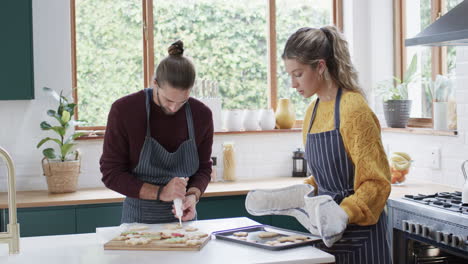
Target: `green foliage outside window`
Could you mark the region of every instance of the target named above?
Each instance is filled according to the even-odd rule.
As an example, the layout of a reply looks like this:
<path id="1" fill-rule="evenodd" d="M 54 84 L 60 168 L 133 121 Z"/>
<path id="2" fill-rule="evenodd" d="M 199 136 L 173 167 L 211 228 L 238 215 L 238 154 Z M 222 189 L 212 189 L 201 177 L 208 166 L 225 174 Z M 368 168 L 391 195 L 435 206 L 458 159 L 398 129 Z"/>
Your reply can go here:
<path id="1" fill-rule="evenodd" d="M 267 13 L 266 1 L 220 1 L 212 0 L 186 1 L 176 0 L 174 1 L 154 1 L 154 36 L 155 66 L 166 56 L 168 46 L 177 39 L 183 39 L 187 55 L 193 59 L 197 72 L 197 78 L 218 81 L 224 109 L 256 109 L 267 108 L 268 89 L 267 84 Z M 78 90 L 78 106 L 80 118 L 86 119 L 91 126 L 102 126 L 106 124 L 106 119 L 112 102 L 121 97 L 142 89 L 143 83 L 142 28 L 141 1 L 127 0 L 114 1 L 108 0 L 76 0 L 77 68 Z M 278 97 L 291 97 L 296 106 L 297 117 L 301 119 L 309 100 L 305 100 L 290 88 L 290 82 L 280 58 L 286 40 L 297 28 L 306 26 L 317 27 L 330 24 L 330 10 L 317 8 L 309 1 L 288 1 L 290 8 L 277 8 L 278 90 Z"/>

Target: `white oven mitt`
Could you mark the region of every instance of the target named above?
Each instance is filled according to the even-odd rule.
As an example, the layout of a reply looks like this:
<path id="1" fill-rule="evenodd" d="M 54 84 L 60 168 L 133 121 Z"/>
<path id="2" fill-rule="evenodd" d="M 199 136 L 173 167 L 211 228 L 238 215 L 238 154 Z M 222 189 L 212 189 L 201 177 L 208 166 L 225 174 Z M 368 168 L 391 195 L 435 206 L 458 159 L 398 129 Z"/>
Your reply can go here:
<path id="1" fill-rule="evenodd" d="M 276 189 L 259 189 L 250 191 L 247 195 L 245 203 L 246 210 L 251 214 L 256 216 L 267 215 L 287 215 L 295 217 L 299 222 L 313 234 L 318 236 L 320 235 L 315 222 L 315 218 L 310 216 L 305 209 L 305 196 L 309 194 L 312 196 L 314 191 L 314 186 L 307 184 L 299 184 L 288 187 Z"/>
<path id="2" fill-rule="evenodd" d="M 331 196 L 327 195 L 322 195 L 313 197 L 306 196 L 304 197 L 305 201 L 305 210 L 311 218 L 311 221 L 316 223 L 320 235 L 323 241 L 327 247 L 331 247 L 336 241 L 340 240 L 347 226 L 348 220 L 349 218 L 345 211 L 333 200 Z"/>

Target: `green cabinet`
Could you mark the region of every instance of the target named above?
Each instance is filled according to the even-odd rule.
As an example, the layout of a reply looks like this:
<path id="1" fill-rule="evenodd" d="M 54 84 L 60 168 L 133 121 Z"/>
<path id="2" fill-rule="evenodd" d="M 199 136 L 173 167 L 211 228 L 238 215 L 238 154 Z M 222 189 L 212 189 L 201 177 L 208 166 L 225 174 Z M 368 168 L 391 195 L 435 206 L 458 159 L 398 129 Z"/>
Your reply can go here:
<path id="1" fill-rule="evenodd" d="M 245 195 L 241 195 L 237 196 L 210 197 L 201 199 L 197 206 L 198 220 L 233 217 L 247 217 L 262 224 L 304 232 L 308 232 L 296 219 L 290 216 L 282 216 L 278 215 L 268 216 L 253 216 L 248 213 L 245 208 Z"/>
<path id="2" fill-rule="evenodd" d="M 23 237 L 68 234 L 85 233 L 91 233 L 96 231 L 96 227 L 115 226 L 120 225 L 122 207 L 122 203 L 110 203 L 108 204 L 82 205 L 59 206 L 28 208 L 17 208 L 17 214 L 18 222 L 20 225 L 20 236 Z M 0 210 L 0 232 L 4 232 L 8 223 L 8 209 Z"/>
<path id="3" fill-rule="evenodd" d="M 19 208 L 17 212 L 20 229 L 21 237 L 65 234 L 86 233 L 90 233 L 95 232 L 97 227 L 116 226 L 120 225 L 122 209 L 122 203 L 106 203 L 102 204 L 76 205 L 29 208 Z M 295 218 L 288 216 L 253 216 L 248 213 L 245 208 L 245 195 L 240 195 L 236 196 L 232 196 L 210 197 L 202 198 L 197 205 L 197 216 L 199 220 L 236 217 L 247 217 L 260 223 L 298 231 L 307 232 L 307 230 L 299 224 Z M 4 209 L 0 211 L 0 232 L 6 231 L 6 225 L 8 222 L 8 210 Z"/>
<path id="4" fill-rule="evenodd" d="M 74 234 L 76 227 L 75 211 L 73 207 L 65 206 L 59 206 L 57 207 L 48 207 L 26 208 L 21 208 L 17 209 L 17 220 L 20 225 L 20 237 L 39 236 L 49 235 L 70 234 Z M 8 210 L 2 210 L 2 231 L 6 231 L 6 226 L 8 223 Z"/>
<path id="5" fill-rule="evenodd" d="M 32 12 L 32 0 L 7 0 L 1 2 L 0 15 L 0 29 L 2 42 L 0 40 L 0 100 L 27 100 L 34 99 L 33 47 Z"/>
<path id="6" fill-rule="evenodd" d="M 246 211 L 245 206 L 245 195 L 239 195 L 237 196 L 232 196 L 212 197 L 202 198 L 197 205 L 197 218 L 200 220 L 221 218 L 240 217 L 247 217 L 253 220 L 263 224 L 270 224 L 270 216 L 255 216 L 251 215 Z"/>
<path id="7" fill-rule="evenodd" d="M 90 233 L 95 232 L 97 227 L 115 226 L 119 226 L 120 224 L 122 209 L 122 203 L 118 203 L 114 204 L 87 205 L 80 206 L 76 208 L 76 233 Z"/>

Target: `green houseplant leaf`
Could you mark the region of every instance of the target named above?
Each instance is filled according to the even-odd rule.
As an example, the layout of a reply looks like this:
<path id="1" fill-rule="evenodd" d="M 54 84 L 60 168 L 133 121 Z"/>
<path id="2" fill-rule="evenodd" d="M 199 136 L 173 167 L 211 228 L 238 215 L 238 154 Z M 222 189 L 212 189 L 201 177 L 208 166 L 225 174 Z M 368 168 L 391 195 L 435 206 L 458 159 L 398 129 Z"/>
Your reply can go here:
<path id="1" fill-rule="evenodd" d="M 55 159 L 57 157 L 55 153 L 55 150 L 52 148 L 48 148 L 43 150 L 43 154 L 46 158 L 51 159 Z"/>
<path id="2" fill-rule="evenodd" d="M 381 97 L 383 101 L 394 100 L 408 100 L 408 86 L 414 81 L 417 74 L 417 55 L 414 55 L 411 60 L 410 64 L 406 70 L 402 79 L 395 76 L 392 77 L 392 79 L 382 81 L 377 84 L 376 91 L 377 95 Z"/>
<path id="3" fill-rule="evenodd" d="M 59 94 L 52 89 L 44 86 L 43 91 L 49 94 L 58 101 L 57 111 L 53 110 L 47 110 L 47 115 L 54 118 L 59 124 L 54 126 L 45 120 L 40 123 L 40 128 L 45 131 L 52 131 L 58 134 L 59 138 L 46 137 L 39 141 L 36 147 L 39 148 L 43 146 L 47 142 L 52 141 L 58 144 L 59 152 L 57 154 L 54 148 L 47 148 L 43 150 L 43 155 L 49 159 L 58 159 L 62 161 L 66 161 L 67 157 L 71 157 L 72 150 L 75 145 L 74 140 L 86 133 L 76 132 L 66 138 L 68 128 L 72 127 L 76 125 L 86 123 L 82 120 L 78 121 L 72 118 L 75 111 L 76 103 L 68 103 L 68 99 L 64 96 L 62 91 Z M 77 155 L 73 155 L 75 160 L 78 156 Z"/>

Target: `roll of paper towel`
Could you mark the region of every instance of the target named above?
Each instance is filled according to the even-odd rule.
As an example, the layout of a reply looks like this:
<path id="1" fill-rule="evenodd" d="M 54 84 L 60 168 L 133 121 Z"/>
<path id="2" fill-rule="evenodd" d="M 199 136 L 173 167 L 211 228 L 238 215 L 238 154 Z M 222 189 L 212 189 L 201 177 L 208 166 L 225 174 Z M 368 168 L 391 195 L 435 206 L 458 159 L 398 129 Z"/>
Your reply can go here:
<path id="1" fill-rule="evenodd" d="M 222 108 L 221 102 L 222 104 L 221 98 L 217 97 L 212 97 L 214 98 L 199 98 L 197 99 L 204 103 L 207 107 L 209 107 L 212 113 L 213 118 L 214 132 L 218 132 L 222 130 L 222 125 L 221 106 Z"/>

